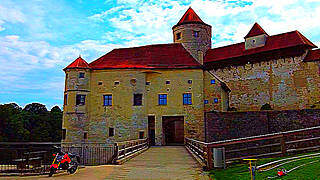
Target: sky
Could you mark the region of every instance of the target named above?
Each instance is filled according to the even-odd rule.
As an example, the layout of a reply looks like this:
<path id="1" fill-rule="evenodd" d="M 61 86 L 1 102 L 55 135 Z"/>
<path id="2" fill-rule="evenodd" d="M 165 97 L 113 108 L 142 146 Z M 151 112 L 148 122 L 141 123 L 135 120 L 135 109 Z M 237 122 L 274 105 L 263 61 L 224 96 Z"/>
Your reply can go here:
<path id="1" fill-rule="evenodd" d="M 268 34 L 273 35 L 298 30 L 316 45 L 320 47 L 320 0 L 188 0 L 184 1 L 172 0 L 93 0 L 0 0 L 0 104 L 14 102 L 23 107 L 28 103 L 37 102 L 47 105 L 48 110 L 56 105 L 62 107 L 65 75 L 62 69 L 68 65 L 80 55 L 89 63 L 115 48 L 139 46 L 153 44 L 172 43 L 172 26 L 178 22 L 190 5 L 204 22 L 212 26 L 212 47 L 219 47 L 245 41 L 243 37 L 247 34 L 254 23 L 258 22 Z"/>

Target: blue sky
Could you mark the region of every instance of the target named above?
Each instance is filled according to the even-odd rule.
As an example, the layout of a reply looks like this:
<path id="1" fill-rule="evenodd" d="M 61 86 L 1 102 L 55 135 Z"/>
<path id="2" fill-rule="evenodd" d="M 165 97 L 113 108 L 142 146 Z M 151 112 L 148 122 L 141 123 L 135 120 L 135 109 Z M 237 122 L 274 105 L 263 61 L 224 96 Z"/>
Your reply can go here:
<path id="1" fill-rule="evenodd" d="M 238 0 L 189 0 L 185 1 L 165 0 L 109 0 L 105 1 L 91 0 L 30 0 L 26 1 L 16 0 L 0 0 L 0 104 L 14 102 L 22 106 L 32 102 L 39 102 L 44 104 L 49 108 L 55 105 L 61 106 L 63 101 L 64 75 L 63 69 L 81 54 L 88 63 L 115 48 L 138 46 L 142 45 L 172 42 L 172 32 L 171 27 L 177 23 L 190 5 L 202 19 L 206 23 L 212 25 L 213 31 L 212 43 L 214 48 L 235 43 L 241 42 L 255 21 L 259 23 L 269 35 L 273 35 L 290 31 L 298 30 L 318 46 L 320 46 L 320 0 Z"/>

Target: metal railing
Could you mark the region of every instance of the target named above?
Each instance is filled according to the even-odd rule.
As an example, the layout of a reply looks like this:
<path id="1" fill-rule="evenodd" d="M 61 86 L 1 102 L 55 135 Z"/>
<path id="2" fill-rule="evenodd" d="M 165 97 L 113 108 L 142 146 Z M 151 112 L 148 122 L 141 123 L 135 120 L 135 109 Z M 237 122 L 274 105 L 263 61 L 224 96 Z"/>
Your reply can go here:
<path id="1" fill-rule="evenodd" d="M 145 139 L 142 140 L 135 140 L 111 144 L 103 142 L 85 142 L 73 143 L 39 142 L 0 142 L 0 175 L 4 175 L 15 174 L 19 175 L 26 174 L 42 174 L 47 173 L 52 162 L 53 158 L 52 154 L 57 150 L 52 146 L 57 146 L 61 147 L 63 152 L 70 152 L 80 156 L 80 165 L 95 165 L 112 164 L 117 160 L 129 155 L 149 145 L 145 143 L 148 141 Z"/>
<path id="2" fill-rule="evenodd" d="M 276 133 L 257 136 L 246 137 L 244 138 L 233 139 L 208 143 L 203 142 L 192 139 L 186 138 L 186 147 L 192 151 L 194 155 L 198 157 L 206 166 L 207 168 L 212 169 L 213 165 L 213 158 L 212 156 L 213 148 L 225 148 L 226 161 L 231 161 L 238 160 L 246 158 L 254 158 L 275 156 L 284 155 L 291 153 L 304 152 L 304 151 L 320 149 L 320 126 L 315 127 L 289 131 Z"/>

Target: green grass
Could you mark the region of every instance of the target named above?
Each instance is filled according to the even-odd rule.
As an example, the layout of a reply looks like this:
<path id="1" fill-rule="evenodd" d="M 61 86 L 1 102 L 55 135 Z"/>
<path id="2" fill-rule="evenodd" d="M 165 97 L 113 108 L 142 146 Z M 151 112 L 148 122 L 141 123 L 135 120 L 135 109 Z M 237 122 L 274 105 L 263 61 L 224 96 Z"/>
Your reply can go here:
<path id="1" fill-rule="evenodd" d="M 287 170 L 293 169 L 292 168 L 312 161 L 319 160 L 317 162 L 303 166 L 291 172 L 287 175 L 280 178 L 274 178 L 277 179 L 281 179 L 285 180 L 292 179 L 311 180 L 320 179 L 320 157 L 316 157 L 318 158 L 305 159 L 290 163 L 284 165 L 280 167 L 264 172 L 256 172 L 256 180 L 267 179 L 268 176 L 277 176 L 277 168 L 284 168 Z M 219 169 L 211 170 L 210 173 L 211 178 L 217 180 L 235 180 L 233 179 L 240 180 L 246 180 L 250 179 L 250 174 L 249 169 L 247 163 L 240 163 L 236 164 L 229 165 L 227 169 Z M 280 159 L 291 157 L 289 155 L 288 157 L 268 158 L 258 160 L 257 165 L 265 164 L 266 163 Z M 312 154 L 316 152 L 306 153 L 293 156 L 298 156 L 306 154 Z"/>

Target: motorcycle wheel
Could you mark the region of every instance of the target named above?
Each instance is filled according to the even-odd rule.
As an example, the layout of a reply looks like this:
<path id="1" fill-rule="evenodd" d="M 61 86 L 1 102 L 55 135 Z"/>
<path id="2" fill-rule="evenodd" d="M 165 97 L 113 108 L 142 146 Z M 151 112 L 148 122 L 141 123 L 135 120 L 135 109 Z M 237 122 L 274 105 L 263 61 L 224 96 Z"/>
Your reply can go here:
<path id="1" fill-rule="evenodd" d="M 71 174 L 74 174 L 76 171 L 78 167 L 78 164 L 76 163 L 74 163 L 70 166 L 72 166 L 69 170 L 68 168 L 68 172 Z"/>
<path id="2" fill-rule="evenodd" d="M 51 168 L 49 173 L 49 177 L 53 177 L 52 176 L 55 172 L 54 168 Z"/>

